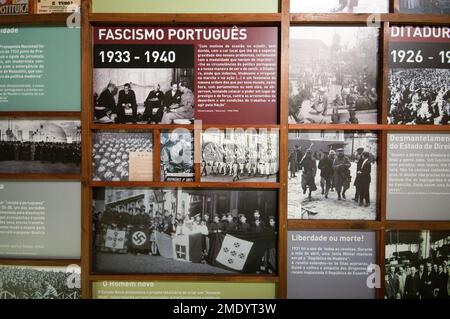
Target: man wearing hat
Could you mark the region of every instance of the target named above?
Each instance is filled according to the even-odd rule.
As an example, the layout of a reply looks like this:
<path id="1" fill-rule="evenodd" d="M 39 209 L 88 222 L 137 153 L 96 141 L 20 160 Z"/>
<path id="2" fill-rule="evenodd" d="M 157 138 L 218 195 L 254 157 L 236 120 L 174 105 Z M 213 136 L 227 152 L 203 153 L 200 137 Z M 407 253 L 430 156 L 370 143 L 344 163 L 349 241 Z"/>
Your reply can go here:
<path id="1" fill-rule="evenodd" d="M 366 151 L 362 153 L 362 163 L 360 168 L 357 172 L 357 177 L 359 180 L 358 185 L 359 193 L 358 191 L 359 199 L 359 205 L 367 207 L 370 206 L 370 193 L 369 188 L 370 190 L 371 174 L 371 168 L 370 153 Z"/>
<path id="2" fill-rule="evenodd" d="M 337 156 L 333 163 L 333 167 L 335 184 L 335 188 L 337 192 L 338 196 L 338 200 L 345 199 L 345 193 L 350 186 L 350 181 L 351 177 L 350 174 L 350 170 L 351 164 L 349 159 L 344 154 L 344 149 L 340 147 L 337 151 Z M 341 196 L 341 191 L 342 193 L 342 199 Z"/>
<path id="3" fill-rule="evenodd" d="M 312 200 L 311 196 L 312 192 L 317 190 L 317 187 L 315 183 L 315 178 L 317 170 L 316 160 L 312 156 L 312 150 L 308 149 L 304 157 L 300 163 L 300 166 L 303 170 L 302 175 L 302 179 L 301 183 L 302 183 L 303 194 L 306 194 L 307 188 L 309 188 L 308 200 Z"/>
<path id="4" fill-rule="evenodd" d="M 357 152 L 356 156 L 357 164 L 357 169 L 356 167 L 357 174 L 354 183 L 355 189 L 356 187 L 355 195 L 353 199 L 354 201 L 358 201 L 359 199 L 359 191 L 360 185 L 359 187 L 360 173 L 357 173 L 361 171 L 361 166 L 363 162 L 362 153 L 364 152 L 364 148 L 363 147 L 359 147 L 356 151 Z"/>
<path id="5" fill-rule="evenodd" d="M 325 196 L 325 198 L 328 198 L 329 191 L 331 187 L 331 181 L 333 177 L 333 162 L 335 158 L 336 153 L 334 150 L 330 150 L 328 155 L 324 155 L 322 159 L 319 162 L 318 167 L 321 171 L 320 175 L 321 177 L 320 186 L 321 184 L 321 190 L 322 190 L 321 194 Z"/>

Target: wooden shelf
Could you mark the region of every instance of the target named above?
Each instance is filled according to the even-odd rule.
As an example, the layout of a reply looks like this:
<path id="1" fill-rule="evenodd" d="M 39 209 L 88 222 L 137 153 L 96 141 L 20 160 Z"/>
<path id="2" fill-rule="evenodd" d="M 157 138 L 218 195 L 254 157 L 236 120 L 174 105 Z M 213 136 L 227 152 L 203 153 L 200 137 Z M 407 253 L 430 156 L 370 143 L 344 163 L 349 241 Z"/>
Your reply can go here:
<path id="1" fill-rule="evenodd" d="M 66 25 L 67 19 L 70 15 L 70 13 L 57 13 L 53 14 L 39 14 L 17 15 L 2 15 L 0 21 L 0 25 L 17 26 L 50 25 Z"/>
<path id="2" fill-rule="evenodd" d="M 116 25 L 121 24 L 131 25 L 144 24 L 158 24 L 162 25 L 185 24 L 189 24 L 214 25 L 219 24 L 223 25 L 242 24 L 248 25 L 261 24 L 275 24 L 281 22 L 281 14 L 277 13 L 271 14 L 163 14 L 129 13 L 113 13 L 109 14 L 99 13 L 90 13 L 87 18 L 91 24 L 112 24 Z"/>

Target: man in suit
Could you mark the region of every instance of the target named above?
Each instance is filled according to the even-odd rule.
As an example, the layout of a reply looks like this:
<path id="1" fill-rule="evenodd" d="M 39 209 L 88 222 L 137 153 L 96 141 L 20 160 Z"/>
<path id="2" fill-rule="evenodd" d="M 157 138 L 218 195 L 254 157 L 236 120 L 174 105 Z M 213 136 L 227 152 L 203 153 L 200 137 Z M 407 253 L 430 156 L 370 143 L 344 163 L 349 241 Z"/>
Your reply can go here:
<path id="1" fill-rule="evenodd" d="M 315 178 L 317 170 L 316 160 L 312 156 L 312 150 L 308 149 L 304 157 L 300 163 L 300 167 L 303 169 L 302 178 L 301 185 L 302 183 L 303 194 L 306 194 L 307 189 L 309 189 L 308 200 L 312 200 L 312 192 L 317 190 L 317 187 L 315 183 Z"/>
<path id="2" fill-rule="evenodd" d="M 161 90 L 159 84 L 157 84 L 156 88 L 149 93 L 144 103 L 145 109 L 143 116 L 143 119 L 148 121 L 149 125 L 151 122 L 158 123 L 161 121 L 163 115 L 164 109 L 164 94 Z M 158 109 L 154 115 L 153 113 L 154 109 Z"/>
<path id="3" fill-rule="evenodd" d="M 194 114 L 194 95 L 192 91 L 187 87 L 187 82 L 181 82 L 179 85 L 179 89 L 181 93 L 180 103 L 178 105 L 174 104 L 168 107 L 161 120 L 161 124 L 171 124 L 174 120 L 179 119 L 187 119 L 189 120 L 193 118 Z"/>
<path id="4" fill-rule="evenodd" d="M 99 120 L 108 116 L 109 117 L 112 113 L 116 113 L 116 105 L 114 97 L 117 91 L 116 87 L 113 83 L 109 83 L 104 91 L 100 95 L 96 102 L 94 113 L 96 119 Z"/>
<path id="5" fill-rule="evenodd" d="M 322 195 L 324 195 L 326 199 L 327 198 L 331 187 L 331 181 L 333 177 L 333 162 L 336 154 L 334 150 L 330 150 L 329 154 L 324 156 L 319 162 L 318 167 L 321 171 L 320 175 L 321 179 L 320 183 L 322 191 Z"/>
<path id="6" fill-rule="evenodd" d="M 124 123 L 126 122 L 125 115 L 125 109 L 127 109 L 131 108 L 132 110 L 132 122 L 136 124 L 137 118 L 137 106 L 135 92 L 131 89 L 131 85 L 127 82 L 124 86 L 124 89 L 119 92 L 118 102 L 117 107 L 117 111 L 118 119 L 120 123 Z"/>
<path id="7" fill-rule="evenodd" d="M 363 161 L 361 165 L 360 171 L 357 172 L 359 179 L 358 186 L 359 184 L 359 205 L 367 207 L 370 206 L 370 194 L 371 172 L 371 163 L 369 158 L 371 153 L 367 152 L 363 152 L 362 157 Z M 364 203 L 365 200 L 365 205 Z"/>
<path id="8" fill-rule="evenodd" d="M 364 160 L 363 161 L 362 153 L 364 152 L 364 148 L 361 147 L 356 150 L 357 154 L 356 155 L 357 162 L 357 166 L 356 170 L 357 172 L 361 171 L 361 167 Z M 356 189 L 354 198 L 352 199 L 357 202 L 358 202 L 360 198 L 359 193 L 359 184 L 360 174 L 357 174 L 354 183 L 354 185 Z"/>
<path id="9" fill-rule="evenodd" d="M 344 154 L 344 149 L 340 148 L 341 149 L 337 149 L 337 156 L 334 160 L 333 165 L 334 179 L 335 187 L 338 196 L 338 200 L 346 199 L 345 192 L 349 189 L 350 185 L 350 170 L 351 164 L 349 159 Z M 340 196 L 342 191 L 342 197 Z"/>
<path id="10" fill-rule="evenodd" d="M 420 280 L 417 272 L 415 267 L 411 267 L 410 270 L 411 273 L 406 277 L 405 286 L 405 299 L 419 299 L 420 295 Z"/>
<path id="11" fill-rule="evenodd" d="M 395 266 L 391 266 L 388 273 L 386 274 L 385 279 L 385 298 L 390 299 L 399 299 L 399 280 L 397 275 L 395 272 Z"/>

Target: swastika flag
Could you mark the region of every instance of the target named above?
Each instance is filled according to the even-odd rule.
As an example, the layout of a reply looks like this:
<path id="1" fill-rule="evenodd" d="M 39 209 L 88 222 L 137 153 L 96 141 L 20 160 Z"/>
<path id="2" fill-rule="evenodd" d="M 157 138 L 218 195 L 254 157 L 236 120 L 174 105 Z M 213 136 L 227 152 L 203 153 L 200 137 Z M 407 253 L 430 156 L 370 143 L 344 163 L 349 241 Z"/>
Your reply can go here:
<path id="1" fill-rule="evenodd" d="M 219 253 L 215 260 L 223 265 L 235 270 L 240 271 L 244 268 L 251 249 L 254 243 L 249 241 L 243 240 L 233 236 L 227 234 L 224 239 Z"/>

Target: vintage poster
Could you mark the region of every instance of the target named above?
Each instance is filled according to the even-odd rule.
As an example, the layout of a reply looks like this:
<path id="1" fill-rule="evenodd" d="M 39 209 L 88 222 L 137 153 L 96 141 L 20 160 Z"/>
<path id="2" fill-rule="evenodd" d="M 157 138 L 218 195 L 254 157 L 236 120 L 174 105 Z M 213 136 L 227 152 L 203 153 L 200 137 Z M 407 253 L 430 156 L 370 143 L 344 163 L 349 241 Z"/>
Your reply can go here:
<path id="1" fill-rule="evenodd" d="M 388 124 L 397 124 L 414 125 L 418 124 L 439 125 L 449 125 L 450 117 L 450 27 L 438 26 L 391 26 L 389 42 L 390 55 L 389 66 L 389 81 L 388 86 L 389 90 L 388 119 Z"/>
<path id="2" fill-rule="evenodd" d="M 11 15 L 28 14 L 29 10 L 29 0 L 0 0 L 0 15 Z"/>
<path id="3" fill-rule="evenodd" d="M 185 130 L 179 129 L 173 131 L 161 132 L 160 137 L 161 144 L 160 147 L 160 162 L 161 170 L 160 168 L 161 181 L 179 181 L 181 182 L 194 181 L 194 137 L 192 132 Z"/>
<path id="4" fill-rule="evenodd" d="M 98 26 L 93 29 L 93 42 L 94 79 L 93 83 L 94 119 L 95 123 L 184 124 L 192 124 L 194 120 L 200 120 L 206 124 L 276 124 L 278 120 L 277 112 L 278 104 L 278 28 L 274 27 L 106 27 Z"/>
<path id="5" fill-rule="evenodd" d="M 153 137 L 151 133 L 131 132 L 96 132 L 93 136 L 93 181 L 153 181 Z"/>
<path id="6" fill-rule="evenodd" d="M 0 173 L 13 173 L 17 174 L 24 173 L 75 174 L 80 174 L 81 170 L 81 121 L 32 120 L 21 120 L 9 119 L 7 120 L 0 120 Z"/>
<path id="7" fill-rule="evenodd" d="M 448 262 L 450 249 L 450 231 L 441 231 L 419 230 L 415 231 L 397 230 L 390 230 L 385 232 L 385 262 L 384 295 L 385 299 L 407 299 L 411 300 L 428 299 L 449 299 L 449 293 L 448 286 L 450 266 Z"/>
<path id="8" fill-rule="evenodd" d="M 290 0 L 290 9 L 291 13 L 389 13 L 389 0 L 319 0 L 321 1 L 313 0 Z"/>
<path id="9" fill-rule="evenodd" d="M 289 149 L 288 160 L 288 219 L 302 219 L 375 220 L 377 215 L 378 138 L 377 132 L 327 131 L 289 131 L 288 144 Z"/>
<path id="10" fill-rule="evenodd" d="M 66 267 L 33 266 L 5 265 L 0 265 L 0 300 L 5 299 L 81 299 L 81 268 L 77 265 L 69 265 Z"/>
<path id="11" fill-rule="evenodd" d="M 52 0 L 37 0 L 37 13 L 40 14 L 61 13 L 68 12 L 75 12 L 79 11 L 80 7 L 81 0 L 56 0 L 58 1 Z"/>
<path id="12" fill-rule="evenodd" d="M 372 27 L 294 26 L 290 28 L 289 95 L 289 124 L 376 124 L 378 120 L 378 54 L 379 28 Z"/>
<path id="13" fill-rule="evenodd" d="M 41 181 L 37 182 L 19 181 L 0 181 L 0 258 L 59 259 L 79 259 L 81 246 L 81 186 L 80 182 L 59 182 Z"/>
<path id="14" fill-rule="evenodd" d="M 211 273 L 217 274 L 256 273 L 264 275 L 277 273 L 277 243 L 278 237 L 277 192 L 273 190 L 255 190 L 181 189 L 95 188 L 94 193 L 93 219 L 95 240 L 93 256 L 95 272 L 102 273 Z"/>

